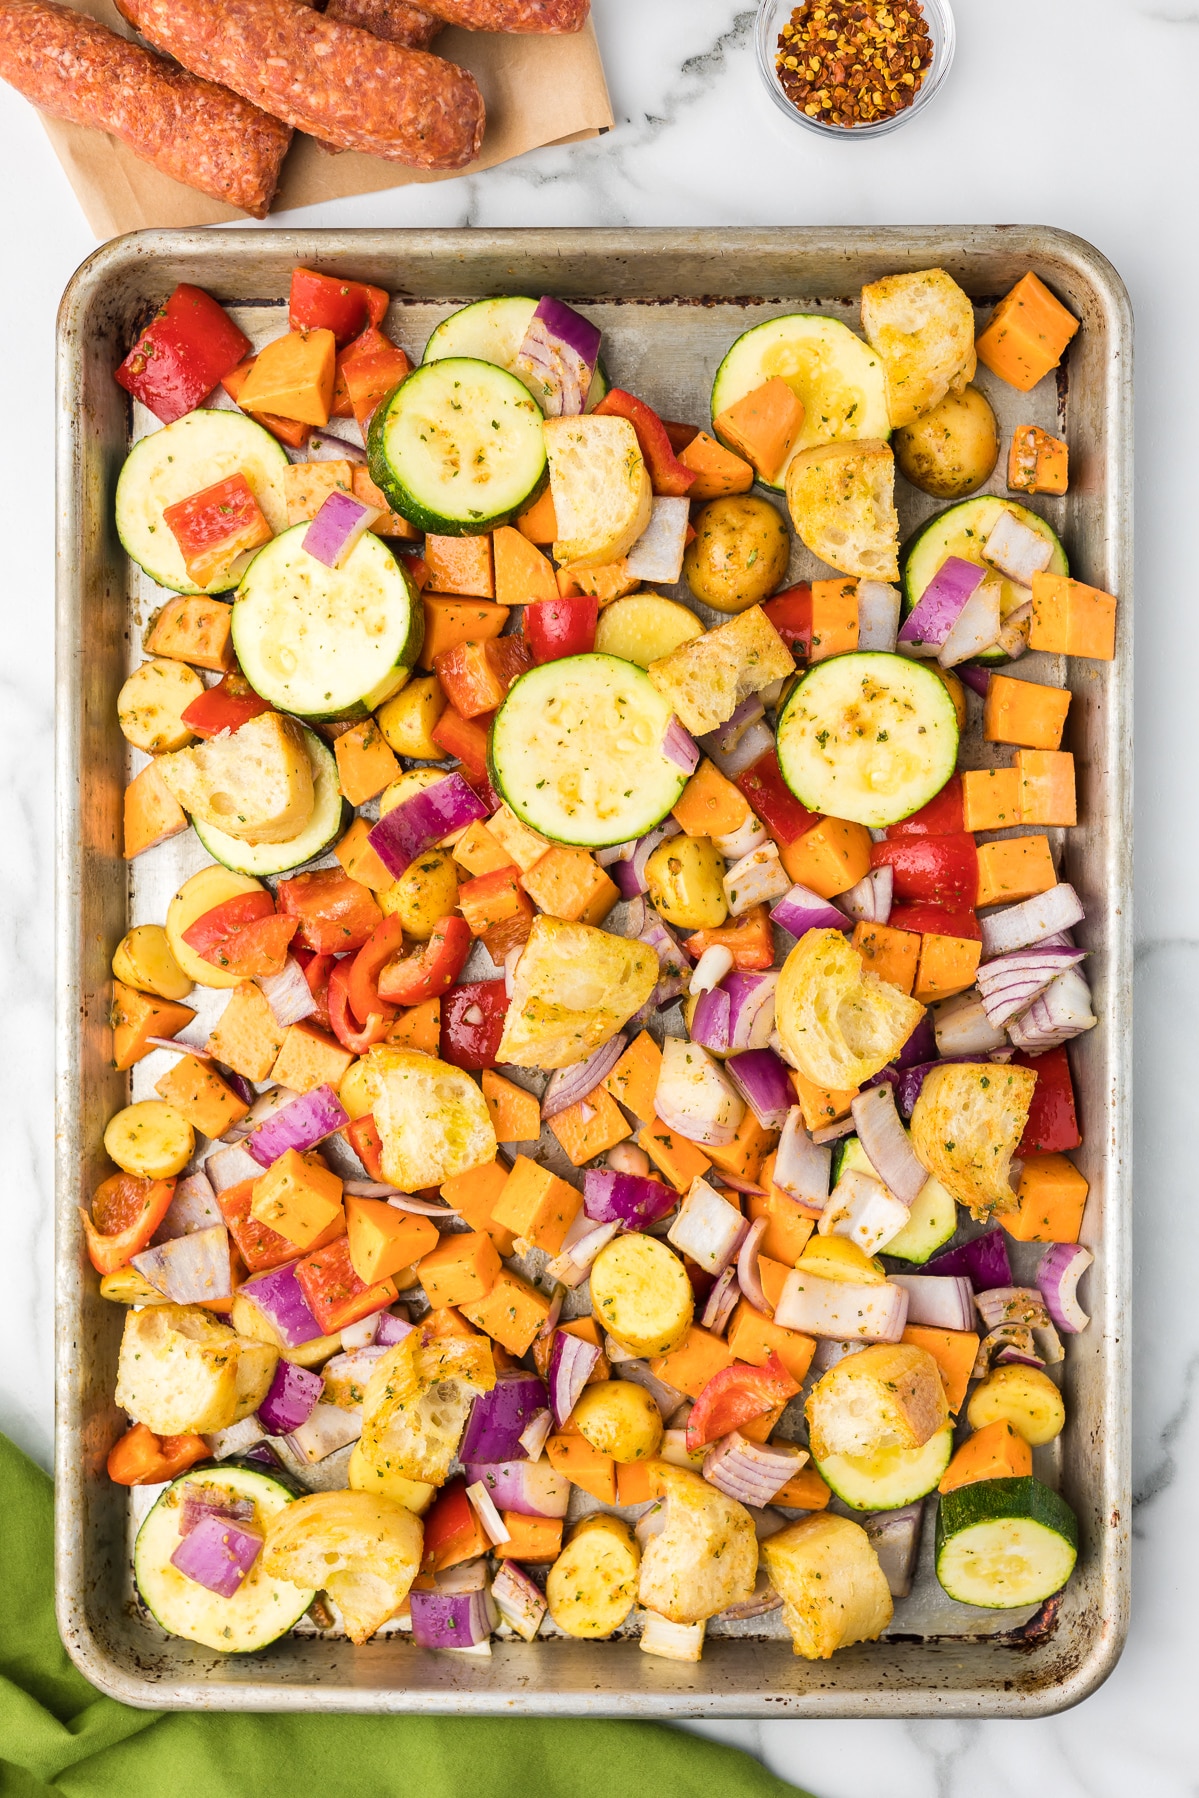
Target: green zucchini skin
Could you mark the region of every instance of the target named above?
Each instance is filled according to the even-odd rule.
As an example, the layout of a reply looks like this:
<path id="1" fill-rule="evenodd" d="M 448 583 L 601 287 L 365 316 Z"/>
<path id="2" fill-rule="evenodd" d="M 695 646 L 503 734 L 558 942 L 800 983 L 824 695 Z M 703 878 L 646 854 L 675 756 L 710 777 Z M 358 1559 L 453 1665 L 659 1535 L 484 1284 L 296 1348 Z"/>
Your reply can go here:
<path id="1" fill-rule="evenodd" d="M 422 364 L 451 357 L 469 357 L 488 362 L 519 376 L 515 360 L 539 301 L 527 296 L 492 296 L 472 303 L 451 314 L 434 329 L 425 347 Z M 591 413 L 608 391 L 611 383 L 601 357 L 597 364 L 583 409 Z"/>
<path id="2" fill-rule="evenodd" d="M 952 1425 L 947 1425 L 920 1448 L 907 1450 L 895 1449 L 885 1450 L 874 1456 L 854 1457 L 835 1455 L 818 1464 L 818 1471 L 837 1496 L 853 1509 L 862 1512 L 878 1512 L 902 1508 L 926 1496 L 935 1489 L 952 1455 Z"/>
<path id="3" fill-rule="evenodd" d="M 1064 1587 L 1074 1569 L 1079 1545 L 1078 1521 L 1072 1509 L 1062 1497 L 1031 1475 L 977 1482 L 957 1488 L 939 1499 L 935 1540 L 935 1563 L 938 1580 L 950 1598 L 989 1609 L 1012 1609 L 1042 1602 Z"/>
<path id="4" fill-rule="evenodd" d="M 972 495 L 940 511 L 920 526 L 900 549 L 901 614 L 907 618 L 942 563 L 950 554 L 985 567 L 980 550 L 1001 511 L 1008 510 L 1054 545 L 1048 572 L 1065 575 L 1069 574 L 1069 562 L 1062 543 L 1047 521 L 1015 500 L 999 495 Z M 1011 660 L 1000 650 L 994 648 L 971 659 L 985 666 L 1000 666 Z M 1011 584 L 1005 578 L 1002 582 L 1005 597 L 1011 598 Z"/>

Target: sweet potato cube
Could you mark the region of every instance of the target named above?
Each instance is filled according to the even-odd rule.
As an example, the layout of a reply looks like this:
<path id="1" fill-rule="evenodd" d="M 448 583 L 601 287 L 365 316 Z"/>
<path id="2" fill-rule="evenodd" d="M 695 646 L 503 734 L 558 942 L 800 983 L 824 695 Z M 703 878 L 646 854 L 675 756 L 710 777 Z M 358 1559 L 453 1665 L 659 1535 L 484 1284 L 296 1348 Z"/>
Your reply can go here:
<path id="1" fill-rule="evenodd" d="M 452 848 L 453 859 L 470 874 L 477 877 L 516 867 L 515 863 L 485 823 L 480 820 L 473 820 Z"/>
<path id="2" fill-rule="evenodd" d="M 289 526 L 314 519 L 327 498 L 335 491 L 353 493 L 353 464 L 347 459 L 331 459 L 326 461 L 290 465 L 283 473 L 283 485 Z"/>
<path id="3" fill-rule="evenodd" d="M 609 1094 L 641 1120 L 648 1121 L 655 1117 L 654 1098 L 661 1067 L 661 1051 L 648 1031 L 643 1030 L 626 1049 L 602 1084 Z"/>
<path id="4" fill-rule="evenodd" d="M 986 1480 L 1029 1476 L 1032 1472 L 1032 1449 L 1007 1419 L 997 1419 L 973 1433 L 954 1454 L 938 1485 L 938 1491 L 944 1494 L 971 1483 Z"/>
<path id="5" fill-rule="evenodd" d="M 1010 491 L 1059 495 L 1065 494 L 1068 488 L 1068 449 L 1065 442 L 1053 437 L 1036 425 L 1017 426 L 1013 431 L 1009 453 L 1007 484 Z"/>
<path id="6" fill-rule="evenodd" d="M 776 1309 L 791 1267 L 766 1255 L 758 1254 L 759 1274 L 764 1294 L 772 1311 Z"/>
<path id="7" fill-rule="evenodd" d="M 1029 635 L 1029 648 L 1092 659 L 1113 660 L 1115 655 L 1116 597 L 1067 576 L 1039 573 L 1033 576 L 1032 616 Z"/>
<path id="8" fill-rule="evenodd" d="M 559 569 L 557 582 L 560 598 L 581 594 L 596 598 L 602 607 L 637 590 L 640 585 L 639 578 L 630 574 L 627 559 L 622 557 L 618 561 L 594 567 Z"/>
<path id="9" fill-rule="evenodd" d="M 490 1113 L 497 1140 L 501 1144 L 538 1140 L 541 1131 L 540 1104 L 537 1096 L 497 1073 L 494 1069 L 484 1069 L 481 1075 L 482 1091 Z"/>
<path id="10" fill-rule="evenodd" d="M 784 869 L 792 881 L 801 883 L 824 898 L 831 899 L 848 890 L 866 876 L 870 867 L 871 838 L 866 827 L 854 822 L 826 817 L 797 840 L 783 847 L 780 852 Z"/>
<path id="11" fill-rule="evenodd" d="M 301 449 L 308 443 L 312 426 L 267 413 L 257 412 L 251 415 L 259 424 L 287 446 L 296 449 Z M 249 356 L 222 378 L 220 385 L 235 405 L 240 405 L 240 397 L 255 361 L 257 357 Z"/>
<path id="12" fill-rule="evenodd" d="M 499 603 L 511 606 L 558 598 L 558 592 L 553 567 L 549 560 L 520 530 L 510 526 L 502 526 L 493 533 L 492 541 L 494 564 L 494 597 Z"/>
<path id="13" fill-rule="evenodd" d="M 533 1516 L 511 1511 L 504 1511 L 501 1516 L 510 1538 L 499 1549 L 503 1559 L 524 1562 L 550 1562 L 556 1559 L 561 1551 L 563 1519 Z M 621 1498 L 620 1503 L 640 1502 Z"/>
<path id="14" fill-rule="evenodd" d="M 419 1277 L 431 1307 L 436 1310 L 451 1305 L 459 1307 L 486 1297 L 499 1275 L 502 1263 L 494 1245 L 486 1232 L 473 1232 L 441 1235 L 435 1246 L 425 1252 L 419 1263 Z"/>
<path id="15" fill-rule="evenodd" d="M 705 1145 L 705 1152 L 713 1166 L 734 1177 L 756 1182 L 765 1158 L 777 1141 L 777 1133 L 767 1130 L 759 1121 L 748 1105 L 732 1141 L 726 1145 Z"/>
<path id="16" fill-rule="evenodd" d="M 484 1298 L 461 1305 L 462 1315 L 495 1340 L 512 1355 L 520 1356 L 527 1352 L 549 1313 L 550 1300 L 526 1281 L 503 1266 L 494 1284 Z"/>
<path id="17" fill-rule="evenodd" d="M 1066 689 L 1036 684 L 993 673 L 989 681 L 984 707 L 984 736 L 987 741 L 1040 749 L 1059 749 L 1072 694 Z"/>
<path id="18" fill-rule="evenodd" d="M 688 1139 L 670 1130 L 654 1115 L 643 1127 L 636 1139 L 651 1161 L 678 1192 L 685 1193 L 694 1179 L 706 1173 L 711 1165 L 706 1155 Z"/>
<path id="19" fill-rule="evenodd" d="M 1022 822 L 1020 807 L 1020 778 L 1016 767 L 965 771 L 962 775 L 963 821 L 965 830 L 973 832 L 996 830 L 1013 826 Z"/>
<path id="20" fill-rule="evenodd" d="M 697 476 L 688 491 L 688 499 L 702 501 L 749 491 L 754 482 L 755 472 L 751 463 L 727 449 L 709 434 L 701 431 L 678 454 L 678 460 Z"/>
<path id="21" fill-rule="evenodd" d="M 538 499 L 518 516 L 516 523 L 518 530 L 531 543 L 537 545 L 551 544 L 559 537 L 559 533 L 551 489 L 548 482 Z"/>
<path id="22" fill-rule="evenodd" d="M 850 943 L 862 957 L 865 968 L 906 994 L 911 994 L 915 981 L 921 941 L 919 934 L 883 925 L 858 921 L 853 931 Z"/>
<path id="23" fill-rule="evenodd" d="M 631 1135 L 632 1130 L 619 1108 L 601 1085 L 582 1100 L 562 1111 L 550 1120 L 550 1127 L 574 1167 L 581 1167 Z"/>
<path id="24" fill-rule="evenodd" d="M 386 497 L 373 481 L 365 465 L 354 463 L 351 472 L 351 492 L 361 503 L 381 511 L 383 515 L 377 519 L 370 528 L 377 535 L 383 537 L 397 537 L 410 542 L 420 540 L 421 532 L 401 515 L 390 509 Z"/>
<path id="25" fill-rule="evenodd" d="M 329 1085 L 336 1089 L 356 1057 L 338 1042 L 310 1023 L 305 1021 L 288 1026 L 279 1055 L 271 1071 L 271 1080 L 298 1093 L 306 1093 L 322 1085 Z"/>
<path id="26" fill-rule="evenodd" d="M 183 1030 L 197 1014 L 192 1008 L 165 1000 L 130 987 L 115 980 L 111 1017 L 113 1031 L 114 1067 L 119 1071 L 126 1071 L 153 1049 L 146 1039 L 150 1036 L 174 1037 Z"/>
<path id="27" fill-rule="evenodd" d="M 1063 751 L 1021 749 L 1015 753 L 1013 770 L 1018 781 L 1020 822 L 1029 825 L 1070 827 L 1078 823 L 1074 759 L 1072 753 Z"/>
<path id="28" fill-rule="evenodd" d="M 399 762 L 383 737 L 373 716 L 335 738 L 334 748 L 341 791 L 351 805 L 358 807 L 379 794 L 398 777 L 400 770 Z"/>
<path id="29" fill-rule="evenodd" d="M 442 593 L 490 600 L 496 597 L 492 555 L 492 540 L 490 535 L 464 536 L 460 537 L 427 534 L 423 553 L 432 587 Z"/>
<path id="30" fill-rule="evenodd" d="M 440 1050 L 440 998 L 435 998 L 402 1010 L 388 1030 L 386 1041 L 392 1046 L 412 1049 L 438 1057 Z"/>
<path id="31" fill-rule="evenodd" d="M 738 1430 L 744 1439 L 761 1444 L 766 1443 L 780 1420 L 787 1405 L 783 1403 L 738 1425 Z"/>
<path id="32" fill-rule="evenodd" d="M 802 1333 L 779 1326 L 749 1305 L 748 1300 L 742 1299 L 738 1303 L 727 1333 L 728 1347 L 734 1358 L 755 1365 L 764 1365 L 772 1353 L 776 1354 L 793 1378 L 802 1385 L 816 1348 L 816 1340 Z"/>
<path id="33" fill-rule="evenodd" d="M 219 1138 L 247 1115 L 250 1108 L 218 1074 L 195 1056 L 184 1054 L 156 1084 L 155 1091 L 187 1120 L 196 1131 L 212 1138 Z"/>
<path id="34" fill-rule="evenodd" d="M 838 577 L 833 579 L 811 581 L 811 625 L 809 661 L 813 663 L 856 650 L 859 644 L 858 579 L 851 577 Z"/>
<path id="35" fill-rule="evenodd" d="M 531 869 L 551 847 L 549 840 L 524 825 L 506 805 L 502 805 L 488 821 L 488 829 L 514 864 L 524 873 Z"/>
<path id="36" fill-rule="evenodd" d="M 559 1252 L 566 1234 L 581 1207 L 582 1194 L 566 1182 L 524 1156 L 518 1156 L 500 1196 L 491 1210 L 494 1220 L 552 1255 Z"/>
<path id="37" fill-rule="evenodd" d="M 692 1324 L 684 1341 L 678 1348 L 664 1355 L 652 1358 L 650 1364 L 654 1375 L 682 1391 L 690 1398 L 695 1399 L 714 1374 L 732 1365 L 734 1356 L 727 1343 L 718 1336 L 696 1324 Z"/>
<path id="38" fill-rule="evenodd" d="M 237 666 L 231 640 L 232 605 L 201 595 L 180 595 L 167 601 L 155 617 L 144 641 L 146 654 L 178 660 L 220 673 L 230 672 Z"/>
<path id="39" fill-rule="evenodd" d="M 493 1161 L 470 1170 L 444 1183 L 440 1189 L 441 1195 L 463 1218 L 472 1230 L 487 1232 L 502 1257 L 511 1255 L 514 1244 L 513 1232 L 493 1220 L 493 1209 L 507 1182 L 511 1170 L 497 1156 Z"/>
<path id="40" fill-rule="evenodd" d="M 1019 1201 L 1018 1209 L 1004 1213 L 1001 1221 L 1008 1234 L 1018 1241 L 1050 1243 L 1074 1243 L 1078 1241 L 1088 1190 L 1088 1182 L 1075 1165 L 1062 1153 L 1035 1156 L 1025 1161 L 1017 1186 Z"/>
<path id="41" fill-rule="evenodd" d="M 790 1077 L 795 1088 L 806 1128 L 811 1132 L 822 1129 L 848 1116 L 853 1099 L 858 1095 L 858 1089 L 824 1089 L 797 1071 L 792 1069 Z"/>
<path id="42" fill-rule="evenodd" d="M 950 1411 L 956 1414 L 964 1400 L 979 1346 L 979 1336 L 976 1332 L 943 1329 L 918 1325 L 907 1325 L 903 1332 L 903 1341 L 923 1349 L 936 1361 L 941 1374 Z"/>
<path id="43" fill-rule="evenodd" d="M 236 986 L 207 1043 L 208 1052 L 222 1063 L 248 1080 L 258 1083 L 266 1081 L 282 1047 L 284 1031 L 278 1024 L 261 988 L 252 981 L 244 981 Z"/>
<path id="44" fill-rule="evenodd" d="M 621 898 L 619 889 L 586 849 L 557 845 L 544 854 L 522 877 L 522 886 L 540 910 L 563 920 L 598 926 Z"/>
<path id="45" fill-rule="evenodd" d="M 927 1005 L 965 990 L 973 984 L 981 956 L 981 943 L 977 940 L 960 938 L 936 933 L 926 933 L 920 940 L 920 956 L 913 996 Z"/>
<path id="46" fill-rule="evenodd" d="M 382 1200 L 360 1198 L 350 1195 L 344 1201 L 351 1264 L 356 1275 L 368 1285 L 396 1275 L 435 1250 L 441 1239 L 432 1219 L 401 1212 Z"/>
<path id="47" fill-rule="evenodd" d="M 349 830 L 334 848 L 334 854 L 347 876 L 375 892 L 380 892 L 394 884 L 394 879 L 367 840 L 374 823 L 362 817 L 355 819 Z"/>
<path id="48" fill-rule="evenodd" d="M 714 418 L 714 431 L 729 447 L 752 464 L 759 477 L 767 482 L 776 481 L 802 428 L 805 414 L 803 404 L 788 383 L 775 375 Z"/>
<path id="49" fill-rule="evenodd" d="M 123 805 L 123 855 L 129 860 L 188 828 L 189 821 L 186 814 L 167 788 L 155 762 L 151 760 L 125 789 Z"/>
<path id="50" fill-rule="evenodd" d="M 605 1504 L 616 1505 L 616 1463 L 612 1457 L 600 1453 L 580 1434 L 560 1434 L 549 1438 L 546 1445 L 546 1454 L 552 1466 L 574 1484 Z"/>
<path id="51" fill-rule="evenodd" d="M 771 1502 L 786 1507 L 809 1511 L 817 1511 L 827 1507 L 831 1497 L 831 1490 L 816 1470 L 811 1466 L 803 1468 L 788 1481 Z"/>
<path id="52" fill-rule="evenodd" d="M 715 837 L 727 835 L 740 829 L 747 821 L 751 808 L 743 793 L 705 757 L 690 778 L 672 813 L 686 835 L 698 837 Z"/>
<path id="53" fill-rule="evenodd" d="M 760 1248 L 762 1255 L 792 1269 L 814 1231 L 814 1221 L 795 1200 L 771 1183 L 767 1193 L 748 1195 L 748 1213 L 752 1221 L 765 1216 L 767 1228 L 761 1240 Z"/>
<path id="54" fill-rule="evenodd" d="M 1047 891 L 1058 882 L 1047 837 L 1039 835 L 1004 839 L 978 846 L 979 887 L 976 904 L 980 907 L 1000 903 L 1013 903 Z"/>
<path id="55" fill-rule="evenodd" d="M 649 1462 L 616 1463 L 617 1504 L 625 1508 L 650 1502 L 655 1496 L 649 1473 Z"/>
<path id="56" fill-rule="evenodd" d="M 1033 272 L 1028 272 L 999 304 L 974 344 L 978 360 L 993 373 L 1025 393 L 1059 363 L 1063 352 L 1079 328 L 1079 322 L 1057 299 Z"/>
<path id="57" fill-rule="evenodd" d="M 305 1157 L 290 1148 L 254 1183 L 249 1216 L 278 1233 L 301 1250 L 310 1249 L 319 1237 L 337 1221 L 342 1211 L 342 1180 L 315 1157 Z"/>
<path id="58" fill-rule="evenodd" d="M 327 425 L 331 411 L 336 370 L 336 341 L 332 330 L 316 329 L 309 331 L 294 331 L 265 345 L 258 354 L 242 388 L 238 404 L 246 411 L 263 412 L 317 426 Z"/>
<path id="59" fill-rule="evenodd" d="M 500 636 L 509 615 L 509 607 L 481 600 L 471 600 L 435 592 L 423 592 L 422 599 L 425 622 L 425 632 L 420 661 L 421 667 L 431 671 L 436 657 L 461 643 L 494 639 Z"/>

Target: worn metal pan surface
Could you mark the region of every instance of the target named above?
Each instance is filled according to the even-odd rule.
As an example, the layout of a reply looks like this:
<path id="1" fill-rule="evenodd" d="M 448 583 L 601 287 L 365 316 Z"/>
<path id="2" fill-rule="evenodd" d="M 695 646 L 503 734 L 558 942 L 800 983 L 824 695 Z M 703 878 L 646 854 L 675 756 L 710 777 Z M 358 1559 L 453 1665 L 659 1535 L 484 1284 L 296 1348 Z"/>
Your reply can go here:
<path id="1" fill-rule="evenodd" d="M 1128 1444 L 1129 1090 L 1131 975 L 1131 316 L 1123 284 L 1101 254 L 1071 235 L 1038 227 L 920 227 L 886 230 L 145 232 L 105 245 L 76 274 L 61 304 L 58 376 L 58 673 L 57 1586 L 60 1629 L 74 1661 L 94 1684 L 133 1705 L 632 1716 L 1041 1716 L 1080 1700 L 1110 1672 L 1122 1645 L 1128 1606 L 1129 1462 Z M 1100 1026 L 1073 1046 L 1086 1143 L 1077 1157 L 1091 1185 L 1084 1238 L 1097 1257 L 1088 1279 L 1092 1328 L 1072 1343 L 1063 1376 L 1071 1424 L 1037 1469 L 1060 1486 L 1081 1518 L 1083 1553 L 1067 1592 L 1038 1615 L 985 1613 L 950 1603 L 934 1580 L 927 1541 L 919 1580 L 883 1639 L 816 1666 L 794 1658 L 776 1614 L 714 1632 L 699 1666 L 641 1655 L 634 1635 L 607 1643 L 502 1641 L 488 1661 L 422 1652 L 397 1633 L 358 1649 L 319 1631 L 293 1634 L 262 1655 L 221 1657 L 165 1634 L 136 1602 L 128 1550 L 138 1507 L 104 1475 L 104 1457 L 124 1422 L 111 1399 L 122 1310 L 102 1300 L 83 1249 L 76 1204 L 102 1176 L 102 1128 L 127 1094 L 108 1057 L 109 957 L 130 922 L 160 920 L 178 882 L 207 859 L 191 832 L 127 867 L 120 855 L 122 790 L 132 768 L 115 722 L 115 699 L 160 592 L 128 565 L 112 525 L 113 486 L 131 439 L 155 423 L 131 412 L 111 373 L 138 322 L 182 279 L 204 286 L 227 304 L 256 344 L 278 333 L 291 269 L 297 262 L 369 279 L 396 295 L 389 328 L 413 355 L 454 306 L 494 293 L 554 293 L 581 303 L 603 328 L 610 375 L 673 417 L 707 424 L 712 374 L 732 340 L 751 324 L 788 311 L 824 311 L 856 326 L 859 286 L 886 273 L 940 265 L 984 308 L 1033 267 L 1083 321 L 1064 370 L 1025 397 L 979 371 L 1007 438 L 1014 424 L 1038 423 L 1068 436 L 1073 480 L 1067 497 L 1035 503 L 1063 537 L 1075 572 L 1121 597 L 1118 657 L 1113 664 L 1026 657 L 1020 676 L 1069 682 L 1075 692 L 1065 737 L 1078 762 L 1081 825 L 1055 846 L 1088 911 L 1083 935 Z M 905 534 L 937 506 L 901 482 L 901 521 Z M 982 743 L 974 701 L 964 760 L 981 767 L 1007 758 Z M 167 1059 L 156 1055 L 134 1069 L 133 1096 L 148 1096 Z M 797 547 L 791 578 L 817 571 Z M 1004 492 L 1002 460 L 988 488 Z"/>

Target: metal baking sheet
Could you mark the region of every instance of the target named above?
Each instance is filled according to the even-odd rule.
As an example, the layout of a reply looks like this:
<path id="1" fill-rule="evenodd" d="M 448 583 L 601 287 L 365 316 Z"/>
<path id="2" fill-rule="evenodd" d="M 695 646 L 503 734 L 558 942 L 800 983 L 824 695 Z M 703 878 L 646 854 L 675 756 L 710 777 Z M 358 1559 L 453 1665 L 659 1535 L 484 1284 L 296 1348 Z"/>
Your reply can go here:
<path id="1" fill-rule="evenodd" d="M 59 318 L 57 1401 L 57 1584 L 59 1625 L 72 1658 L 94 1684 L 131 1704 L 150 1706 L 646 1716 L 1042 1716 L 1077 1702 L 1103 1680 L 1118 1658 L 1127 1622 L 1130 1491 L 1128 1438 L 1129 1032 L 1131 997 L 1131 311 L 1119 276 L 1091 245 L 1048 227 L 979 227 L 875 230 L 144 232 L 105 245 L 74 276 Z M 129 443 L 156 422 L 131 408 L 110 374 L 143 315 L 182 279 L 214 291 L 257 344 L 278 333 L 291 269 L 297 262 L 372 280 L 395 294 L 389 329 L 412 354 L 455 306 L 492 293 L 550 291 L 581 304 L 603 329 L 609 373 L 670 416 L 706 423 L 712 374 L 733 338 L 750 325 L 789 310 L 824 311 L 856 326 L 859 286 L 884 274 L 937 265 L 951 272 L 982 310 L 1034 266 L 1084 324 L 1057 379 L 1023 397 L 979 370 L 1006 439 L 1015 423 L 1038 423 L 1069 438 L 1071 493 L 1035 504 L 1062 534 L 1075 572 L 1120 596 L 1118 656 L 1113 665 L 1026 656 L 1020 677 L 1069 682 L 1075 694 L 1065 740 L 1077 757 L 1081 824 L 1054 847 L 1088 909 L 1083 935 L 1100 1026 L 1074 1046 L 1075 1072 L 1086 1142 L 1077 1157 L 1091 1185 L 1083 1238 L 1097 1257 L 1087 1279 L 1092 1328 L 1071 1344 L 1062 1377 L 1071 1421 L 1060 1442 L 1038 1453 L 1038 1473 L 1061 1487 L 1080 1516 L 1083 1548 L 1071 1586 L 1039 1613 L 987 1613 L 948 1602 L 933 1577 L 927 1538 L 917 1584 L 884 1638 L 814 1666 L 793 1656 L 776 1616 L 713 1629 L 702 1663 L 688 1667 L 640 1654 L 634 1633 L 606 1643 L 497 1641 L 490 1660 L 421 1652 L 398 1630 L 355 1650 L 337 1635 L 306 1629 L 257 1656 L 223 1657 L 165 1634 L 136 1602 L 128 1554 L 138 1507 L 104 1475 L 104 1457 L 124 1422 L 111 1397 L 123 1310 L 100 1299 L 83 1247 L 76 1206 L 103 1174 L 102 1130 L 130 1083 L 109 1066 L 110 954 L 129 923 L 161 919 L 179 881 L 208 859 L 191 832 L 127 867 L 120 855 L 121 793 L 135 767 L 115 726 L 115 698 L 160 592 L 126 562 L 112 526 L 112 490 Z M 903 534 L 940 506 L 898 482 Z M 976 767 L 1004 759 L 983 742 L 974 698 L 963 760 Z M 157 1054 L 133 1070 L 133 1095 L 148 1093 L 161 1070 Z M 1017 1276 L 1030 1274 L 1036 1251 L 1016 1244 Z M 819 572 L 797 545 L 790 577 Z M 1004 492 L 1002 459 L 986 490 Z"/>

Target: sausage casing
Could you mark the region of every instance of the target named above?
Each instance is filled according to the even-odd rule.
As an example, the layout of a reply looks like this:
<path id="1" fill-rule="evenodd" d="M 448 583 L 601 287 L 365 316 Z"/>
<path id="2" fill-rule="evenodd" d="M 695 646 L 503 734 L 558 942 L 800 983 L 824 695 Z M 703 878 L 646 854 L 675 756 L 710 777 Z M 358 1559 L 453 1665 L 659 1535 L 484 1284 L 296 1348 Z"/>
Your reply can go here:
<path id="1" fill-rule="evenodd" d="M 414 49 L 427 49 L 444 24 L 443 20 L 405 0 L 330 0 L 326 10 L 326 18 L 365 30 L 380 38 Z"/>
<path id="2" fill-rule="evenodd" d="M 427 8 L 445 22 L 470 30 L 506 33 L 559 35 L 578 32 L 586 22 L 590 11 L 590 0 L 424 0 Z"/>

